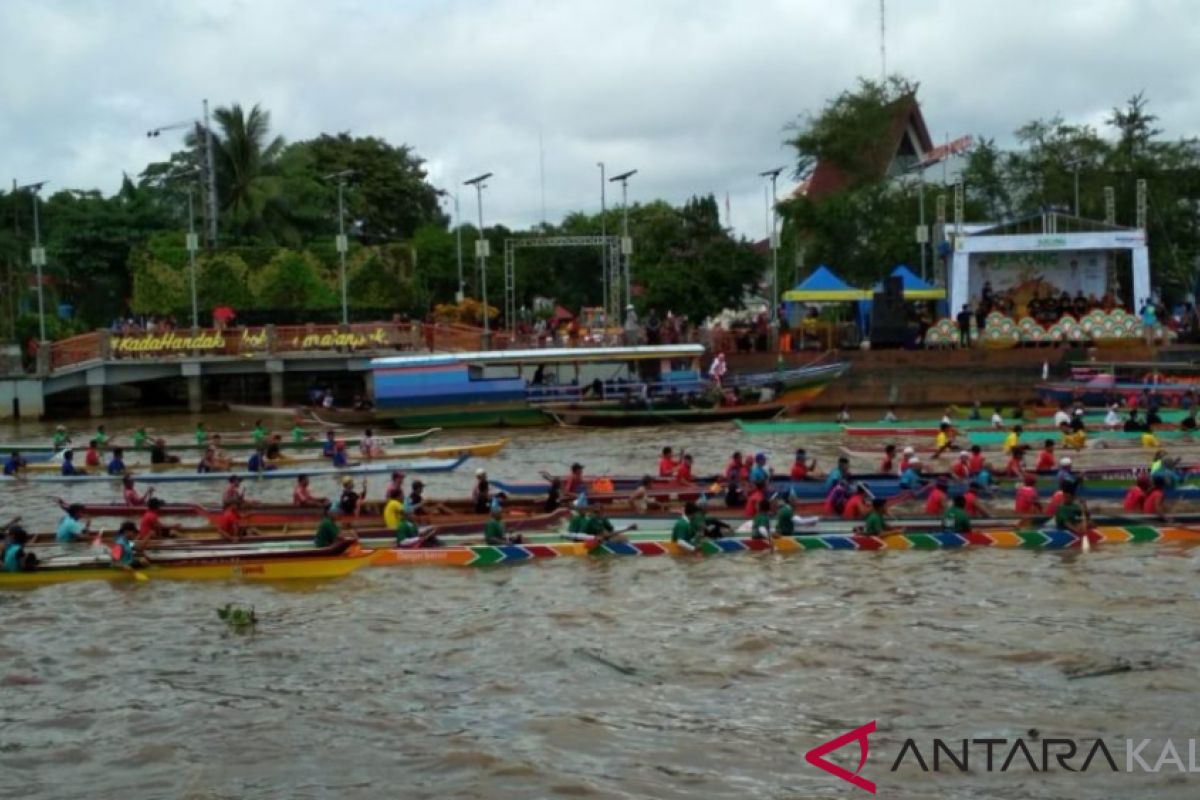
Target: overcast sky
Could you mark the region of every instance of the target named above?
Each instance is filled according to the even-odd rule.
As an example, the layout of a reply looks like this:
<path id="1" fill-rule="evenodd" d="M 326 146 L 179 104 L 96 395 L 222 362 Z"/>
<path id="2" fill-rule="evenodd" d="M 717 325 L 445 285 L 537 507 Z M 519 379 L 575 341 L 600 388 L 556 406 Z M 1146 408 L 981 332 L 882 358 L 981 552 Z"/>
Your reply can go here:
<path id="1" fill-rule="evenodd" d="M 727 192 L 736 229 L 759 238 L 765 227 L 761 170 L 790 162 L 785 126 L 863 76 L 881 74 L 878 0 L 343 0 L 339 2 L 264 0 L 145 1 L 3 0 L 0 4 L 0 179 L 51 179 L 53 187 L 116 189 L 123 171 L 133 174 L 180 146 L 180 138 L 146 139 L 145 130 L 200 114 L 202 97 L 215 104 L 260 103 L 270 111 L 275 129 L 291 141 L 338 130 L 410 144 L 428 161 L 433 182 L 449 188 L 482 171 L 496 173 L 485 195 L 485 220 L 523 228 L 542 219 L 538 137 L 544 142 L 546 216 L 553 222 L 572 209 L 599 209 L 599 160 L 611 171 L 640 170 L 629 186 L 632 201 L 660 197 L 679 203 L 692 194 L 714 192 L 723 207 Z M 1031 118 L 1055 114 L 1099 125 L 1113 105 L 1142 89 L 1170 135 L 1200 133 L 1200 3 L 1141 0 L 887 0 L 887 68 L 920 82 L 923 110 L 934 137 L 982 134 L 1010 142 L 1012 129 Z M 463 192 L 463 212 L 474 214 L 474 198 Z"/>

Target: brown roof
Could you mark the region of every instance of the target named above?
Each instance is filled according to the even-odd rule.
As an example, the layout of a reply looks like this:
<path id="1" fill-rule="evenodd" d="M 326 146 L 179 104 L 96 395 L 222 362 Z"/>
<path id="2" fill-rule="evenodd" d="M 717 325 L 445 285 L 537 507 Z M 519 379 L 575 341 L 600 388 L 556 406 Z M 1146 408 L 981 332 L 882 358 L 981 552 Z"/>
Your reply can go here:
<path id="1" fill-rule="evenodd" d="M 911 126 L 917 139 L 918 156 L 928 152 L 934 147 L 914 92 L 902 96 L 894 102 L 892 118 L 887 137 L 879 143 L 879 151 L 872 171 L 877 178 L 883 178 L 896 157 L 900 153 L 906 131 Z M 835 193 L 847 187 L 851 182 L 850 176 L 839 166 L 827 160 L 818 161 L 812 173 L 794 191 L 793 196 L 805 196 L 816 199 Z"/>

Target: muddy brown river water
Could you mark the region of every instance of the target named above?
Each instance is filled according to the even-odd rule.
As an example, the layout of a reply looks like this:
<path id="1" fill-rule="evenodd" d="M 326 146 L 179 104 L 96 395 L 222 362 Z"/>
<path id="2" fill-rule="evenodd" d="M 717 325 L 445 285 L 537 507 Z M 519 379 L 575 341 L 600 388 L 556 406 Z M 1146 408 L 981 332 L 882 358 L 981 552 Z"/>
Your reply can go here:
<path id="1" fill-rule="evenodd" d="M 705 559 L 576 559 L 492 569 L 372 569 L 333 583 L 298 585 L 187 584 L 153 580 L 135 585 L 79 583 L 0 595 L 0 798 L 851 798 L 869 795 L 806 762 L 803 754 L 825 741 L 875 720 L 862 773 L 885 798 L 1188 798 L 1200 797 L 1200 773 L 1179 772 L 1170 761 L 1156 773 L 1126 772 L 1125 739 L 1153 739 L 1142 755 L 1152 768 L 1169 737 L 1188 765 L 1187 740 L 1200 738 L 1198 552 L 1181 546 L 1131 545 L 1080 553 L 1009 551 L 769 554 Z M 615 431 L 518 430 L 504 453 L 486 462 L 490 475 L 516 480 L 581 459 L 591 472 L 651 470 L 663 443 L 695 451 L 698 472 L 714 472 L 737 445 L 770 451 L 781 465 L 798 441 L 787 436 L 750 442 L 725 425 L 705 428 Z M 930 762 L 933 739 L 1006 739 L 991 772 L 976 749 L 967 770 L 922 771 L 912 757 L 891 768 L 909 738 Z M 1086 748 L 1099 736 L 1110 748 L 1119 771 L 1093 763 L 1087 771 L 1040 770 L 1042 741 L 1065 737 Z M 18 511 L 33 528 L 46 529 L 58 519 L 48 500 L 64 487 L 4 487 L 2 517 Z M 254 607 L 261 621 L 252 633 L 233 633 L 215 615 L 228 602 Z M 468 491 L 471 470 L 429 480 L 433 495 Z M 220 485 L 162 488 L 170 499 L 215 501 Z M 1038 772 L 1021 756 L 1003 772 L 1000 762 L 1019 736 L 1034 754 Z M 255 497 L 284 499 L 291 487 L 266 481 L 250 490 Z M 446 433 L 430 443 L 494 437 L 495 431 Z M 160 430 L 190 431 L 190 418 L 153 418 Z M 859 758 L 853 743 L 830 758 L 853 771 Z M 113 490 L 91 486 L 68 497 L 106 499 Z M 48 429 L 25 426 L 5 438 L 30 439 Z M 833 440 L 804 442 L 827 460 Z M 227 431 L 247 421 L 228 416 L 209 425 Z M 130 430 L 133 419 L 108 419 L 110 429 Z"/>

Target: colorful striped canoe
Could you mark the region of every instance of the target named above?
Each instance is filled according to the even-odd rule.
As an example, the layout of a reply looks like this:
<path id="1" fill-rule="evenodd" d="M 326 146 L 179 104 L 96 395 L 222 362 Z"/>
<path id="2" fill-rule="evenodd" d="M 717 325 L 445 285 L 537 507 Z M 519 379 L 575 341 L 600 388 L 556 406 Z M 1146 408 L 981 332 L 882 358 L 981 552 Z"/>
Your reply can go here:
<path id="1" fill-rule="evenodd" d="M 782 553 L 833 550 L 875 551 L 880 550 L 929 550 L 983 547 L 1060 550 L 1080 547 L 1080 537 L 1068 531 L 1050 529 L 1030 530 L 999 529 L 962 534 L 943 532 L 898 533 L 880 537 L 872 537 L 853 534 L 821 534 L 776 538 L 776 551 Z M 538 543 L 497 546 L 484 545 L 418 549 L 376 549 L 372 565 L 486 566 L 574 556 L 683 556 L 692 554 L 668 540 L 636 541 L 612 542 L 590 550 L 584 542 Z M 1093 533 L 1094 543 L 1101 544 L 1171 542 L 1200 542 L 1200 529 L 1163 526 L 1098 527 Z M 703 541 L 699 548 L 700 555 L 708 555 L 767 551 L 771 548 L 766 541 L 747 538 L 725 538 Z"/>

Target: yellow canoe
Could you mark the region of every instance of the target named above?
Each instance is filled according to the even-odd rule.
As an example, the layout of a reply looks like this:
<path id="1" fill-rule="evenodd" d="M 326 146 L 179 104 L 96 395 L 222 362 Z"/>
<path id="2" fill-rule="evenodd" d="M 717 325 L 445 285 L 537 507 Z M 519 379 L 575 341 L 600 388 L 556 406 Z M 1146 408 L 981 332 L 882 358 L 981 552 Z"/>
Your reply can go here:
<path id="1" fill-rule="evenodd" d="M 374 555 L 373 551 L 355 548 L 342 555 L 302 557 L 282 555 L 274 557 L 209 559 L 198 560 L 194 563 L 154 564 L 134 570 L 112 567 L 45 567 L 26 572 L 0 572 L 0 588 L 45 585 L 85 580 L 127 581 L 140 580 L 229 580 L 272 581 L 340 578 L 370 563 Z"/>

